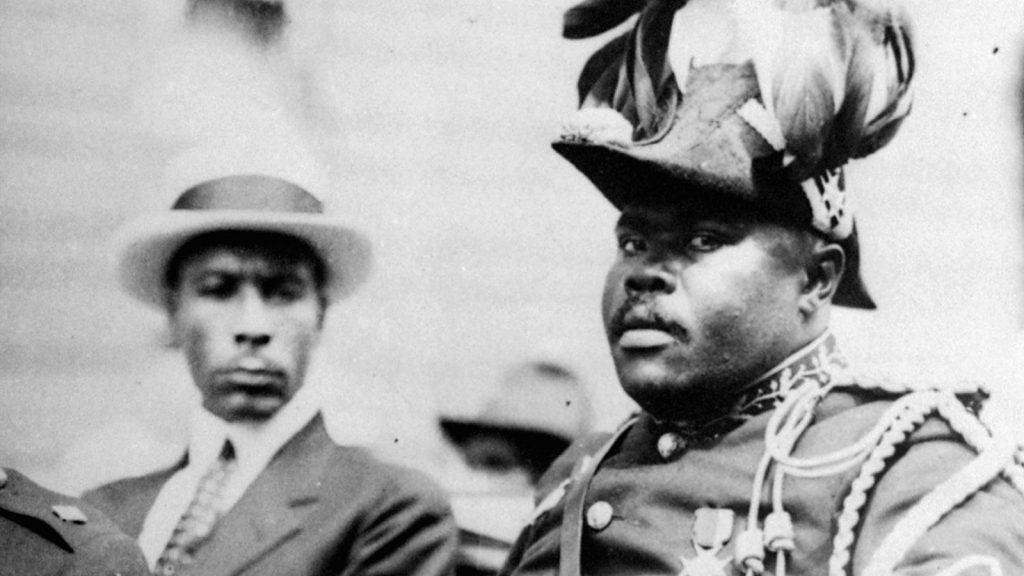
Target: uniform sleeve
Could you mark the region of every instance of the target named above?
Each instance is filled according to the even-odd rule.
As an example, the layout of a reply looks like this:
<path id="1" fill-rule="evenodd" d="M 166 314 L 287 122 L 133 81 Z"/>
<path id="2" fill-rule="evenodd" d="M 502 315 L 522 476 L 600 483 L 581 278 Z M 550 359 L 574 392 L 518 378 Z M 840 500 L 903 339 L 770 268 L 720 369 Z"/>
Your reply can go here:
<path id="1" fill-rule="evenodd" d="M 897 566 L 898 576 L 996 576 L 1024 574 L 1024 496 L 1000 476 L 950 512 L 915 542 Z M 858 538 L 854 560 L 854 575 L 862 574 L 874 552 L 900 519 L 924 496 L 978 456 L 939 422 L 930 422 L 928 428 L 915 435 L 912 442 L 877 482 L 870 497 Z"/>
<path id="2" fill-rule="evenodd" d="M 437 486 L 425 477 L 418 476 L 396 476 L 382 489 L 379 501 L 375 503 L 365 525 L 361 527 L 343 574 L 348 576 L 365 575 L 389 575 L 432 576 L 452 574 L 457 546 L 457 531 L 454 519 L 446 498 Z"/>

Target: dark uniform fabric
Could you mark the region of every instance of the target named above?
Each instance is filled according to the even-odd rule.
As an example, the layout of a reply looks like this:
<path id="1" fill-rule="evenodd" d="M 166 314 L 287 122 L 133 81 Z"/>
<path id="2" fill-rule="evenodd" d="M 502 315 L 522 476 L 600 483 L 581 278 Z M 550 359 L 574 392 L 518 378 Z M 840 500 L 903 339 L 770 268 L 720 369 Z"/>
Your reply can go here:
<path id="1" fill-rule="evenodd" d="M 576 558 L 561 558 L 573 545 L 564 543 L 574 527 L 580 527 L 579 573 L 589 575 L 656 574 L 744 574 L 733 562 L 736 538 L 746 525 L 757 466 L 765 450 L 765 432 L 773 411 L 752 416 L 717 439 L 685 447 L 666 458 L 659 450 L 659 441 L 670 428 L 643 414 L 621 432 L 609 449 L 607 434 L 579 442 L 558 460 L 544 478 L 538 493 L 542 500 L 531 524 L 522 532 L 506 564 L 504 574 L 529 575 L 574 574 L 558 568 L 561 563 L 576 564 Z M 943 421 L 931 417 L 899 446 L 869 493 L 860 517 L 847 574 L 859 575 L 883 538 L 914 504 L 978 455 Z M 1009 482 L 998 478 L 943 518 L 922 537 L 898 565 L 900 575 L 930 575 L 962 558 L 977 555 L 994 557 L 1006 575 L 1024 573 L 1024 498 Z M 812 576 L 827 575 L 838 518 L 861 465 L 821 478 L 785 477 L 783 497 L 784 509 L 792 516 L 795 548 L 787 560 L 786 574 Z M 798 457 L 820 456 L 849 446 L 869 433 L 893 402 L 896 395 L 853 386 L 830 392 L 815 409 L 815 421 L 800 438 L 792 455 Z M 722 572 L 682 572 L 698 556 L 694 541 L 695 512 L 702 508 L 732 510 L 735 519 L 730 535 L 716 556 Z M 600 463 L 588 483 L 579 461 L 596 455 Z M 771 510 L 771 495 L 765 486 L 757 519 L 763 521 Z M 774 574 L 774 554 L 768 551 L 765 574 Z M 582 506 L 573 513 L 573 502 L 582 498 Z M 987 569 L 962 574 L 990 574 Z"/>
<path id="2" fill-rule="evenodd" d="M 146 563 L 137 545 L 100 512 L 74 498 L 53 492 L 39 486 L 17 471 L 7 469 L 0 472 L 0 576 L 140 576 L 149 574 Z"/>
<path id="3" fill-rule="evenodd" d="M 319 416 L 283 446 L 239 501 L 219 520 L 209 540 L 197 551 L 195 563 L 179 571 L 180 575 L 226 576 L 231 575 L 406 575 L 431 576 L 452 572 L 457 540 L 455 524 L 443 493 L 429 479 L 415 472 L 379 462 L 361 449 L 334 445 Z M 138 536 L 147 514 L 164 483 L 177 471 L 177 467 L 145 476 L 113 482 L 88 493 L 85 498 L 107 513 L 129 534 Z"/>

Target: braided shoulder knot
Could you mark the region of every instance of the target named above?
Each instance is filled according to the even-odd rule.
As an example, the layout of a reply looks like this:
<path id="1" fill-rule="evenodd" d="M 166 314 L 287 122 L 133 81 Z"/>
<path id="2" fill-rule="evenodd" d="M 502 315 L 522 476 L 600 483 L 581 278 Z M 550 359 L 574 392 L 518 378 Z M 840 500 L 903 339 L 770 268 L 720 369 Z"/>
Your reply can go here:
<path id="1" fill-rule="evenodd" d="M 1005 425 L 985 411 L 979 416 L 968 400 L 958 396 L 951 390 L 933 388 L 909 392 L 900 397 L 880 420 L 878 429 L 884 429 L 873 444 L 845 501 L 835 538 L 829 573 L 833 576 L 845 575 L 855 538 L 855 528 L 860 519 L 860 512 L 874 483 L 899 445 L 930 416 L 940 417 L 971 447 L 978 452 L 978 456 L 962 469 L 934 488 L 903 516 L 874 553 L 864 571 L 863 576 L 892 576 L 898 563 L 918 540 L 947 514 L 994 479 L 1002 476 L 1024 495 L 1024 449 Z M 993 575 L 1001 575 L 1001 568 L 991 558 L 978 556 L 963 559 L 947 569 L 951 576 L 971 566 L 986 566 Z M 963 385 L 957 392 L 965 392 Z"/>

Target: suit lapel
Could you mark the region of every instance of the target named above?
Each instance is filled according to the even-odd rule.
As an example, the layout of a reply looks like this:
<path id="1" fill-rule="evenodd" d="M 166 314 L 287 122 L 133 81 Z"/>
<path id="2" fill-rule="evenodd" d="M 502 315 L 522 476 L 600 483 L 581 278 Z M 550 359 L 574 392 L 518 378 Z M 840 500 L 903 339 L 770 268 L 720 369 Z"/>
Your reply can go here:
<path id="1" fill-rule="evenodd" d="M 304 519 L 315 507 L 320 495 L 319 481 L 332 453 L 333 444 L 324 427 L 322 417 L 318 415 L 279 451 L 231 510 L 219 521 L 210 540 L 199 549 L 195 563 L 182 575 L 227 576 L 238 574 L 284 541 L 301 532 Z"/>
<path id="2" fill-rule="evenodd" d="M 147 516 L 163 486 L 175 473 L 186 465 L 187 458 L 183 458 L 174 467 L 151 474 L 137 481 L 137 491 L 127 502 L 124 510 L 111 515 L 119 524 L 126 533 L 134 539 L 138 538 L 141 533 Z"/>
<path id="3" fill-rule="evenodd" d="M 137 539 L 141 533 L 145 521 L 164 485 L 174 474 L 186 465 L 187 455 L 177 462 L 174 466 L 142 476 L 118 481 L 103 486 L 82 496 L 85 501 L 101 510 L 124 532 L 133 539 Z"/>

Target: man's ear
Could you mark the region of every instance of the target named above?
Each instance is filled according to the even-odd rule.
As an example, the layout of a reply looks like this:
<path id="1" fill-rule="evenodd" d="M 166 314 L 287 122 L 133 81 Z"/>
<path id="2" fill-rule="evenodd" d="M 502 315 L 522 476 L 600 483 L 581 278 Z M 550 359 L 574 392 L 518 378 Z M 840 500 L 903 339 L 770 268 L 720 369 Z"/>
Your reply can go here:
<path id="1" fill-rule="evenodd" d="M 813 247 L 807 263 L 806 278 L 806 284 L 800 299 L 799 308 L 804 317 L 810 317 L 825 305 L 831 302 L 837 290 L 845 268 L 845 261 L 846 257 L 842 247 L 835 243 L 817 242 Z"/>

